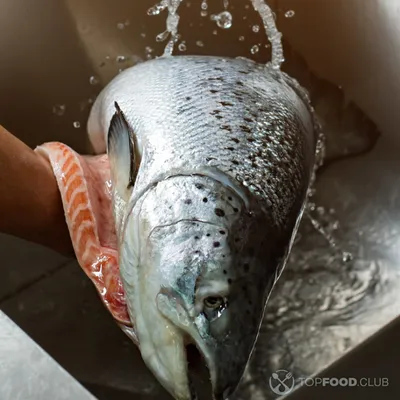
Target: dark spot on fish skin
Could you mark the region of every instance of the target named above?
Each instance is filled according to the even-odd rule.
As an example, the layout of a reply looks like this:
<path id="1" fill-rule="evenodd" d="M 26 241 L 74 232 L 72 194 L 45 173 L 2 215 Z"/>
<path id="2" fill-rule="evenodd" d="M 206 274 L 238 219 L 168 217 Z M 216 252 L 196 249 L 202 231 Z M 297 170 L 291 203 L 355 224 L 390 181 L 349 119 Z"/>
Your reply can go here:
<path id="1" fill-rule="evenodd" d="M 213 111 L 209 113 L 212 115 L 216 115 L 220 113 L 222 111 L 218 110 L 213 110 Z"/>
<path id="2" fill-rule="evenodd" d="M 204 186 L 202 184 L 198 183 L 196 183 L 195 186 L 197 189 L 204 189 Z"/>
<path id="3" fill-rule="evenodd" d="M 251 123 L 253 122 L 253 120 L 247 117 L 245 117 L 242 119 L 246 122 Z"/>
<path id="4" fill-rule="evenodd" d="M 233 200 L 231 196 L 228 196 L 228 200 L 231 201 Z"/>
<path id="5" fill-rule="evenodd" d="M 223 69 L 219 67 L 214 67 L 214 70 L 219 71 L 223 71 Z"/>
<path id="6" fill-rule="evenodd" d="M 228 284 L 231 284 L 232 283 L 232 279 L 230 278 L 227 280 Z"/>
<path id="7" fill-rule="evenodd" d="M 191 99 L 190 95 L 189 97 L 188 95 L 186 98 L 187 101 L 190 101 Z"/>
<path id="8" fill-rule="evenodd" d="M 235 207 L 234 209 L 233 207 L 233 210 L 236 214 L 239 210 L 239 209 Z"/>
<path id="9" fill-rule="evenodd" d="M 226 130 L 231 132 L 232 130 L 233 129 L 229 126 L 227 125 L 223 125 L 222 124 L 221 129 Z"/>
<path id="10" fill-rule="evenodd" d="M 233 104 L 229 102 L 223 101 L 221 101 L 220 104 L 225 107 L 228 106 L 233 106 Z"/>
<path id="11" fill-rule="evenodd" d="M 238 238 L 235 238 L 235 241 L 236 243 L 240 241 L 242 239 Z"/>
<path id="12" fill-rule="evenodd" d="M 232 141 L 236 143 L 240 143 L 240 140 L 236 138 L 231 138 Z"/>
<path id="13" fill-rule="evenodd" d="M 206 160 L 208 162 L 212 160 L 215 160 L 215 158 L 211 157 L 207 157 Z"/>
<path id="14" fill-rule="evenodd" d="M 229 172 L 233 172 L 233 169 L 231 168 L 227 171 Z"/>
<path id="15" fill-rule="evenodd" d="M 236 165 L 239 165 L 239 162 L 236 160 L 231 160 L 232 163 Z"/>
<path id="16" fill-rule="evenodd" d="M 238 80 L 237 82 L 236 80 L 236 85 L 243 86 L 244 86 L 244 83 L 243 82 Z"/>
<path id="17" fill-rule="evenodd" d="M 251 129 L 248 127 L 244 125 L 242 125 L 238 127 L 243 130 L 243 131 L 247 133 L 251 133 Z"/>
<path id="18" fill-rule="evenodd" d="M 220 247 L 220 242 L 215 242 L 214 241 L 213 246 L 216 248 Z"/>
<path id="19" fill-rule="evenodd" d="M 223 274 L 227 274 L 227 271 L 225 270 L 223 270 Z"/>
<path id="20" fill-rule="evenodd" d="M 250 264 L 246 263 L 245 262 L 244 267 L 245 272 L 248 272 L 249 270 L 249 265 Z"/>
<path id="21" fill-rule="evenodd" d="M 221 230 L 218 232 L 222 235 L 225 235 L 227 233 L 225 231 Z"/>
<path id="22" fill-rule="evenodd" d="M 249 138 L 248 136 L 247 141 L 251 143 L 255 141 L 255 139 L 250 137 Z"/>
<path id="23" fill-rule="evenodd" d="M 223 258 L 225 258 L 225 255 L 222 255 Z"/>
<path id="24" fill-rule="evenodd" d="M 214 89 L 210 89 L 210 92 L 213 94 L 215 94 L 219 92 L 218 90 Z"/>
<path id="25" fill-rule="evenodd" d="M 246 71 L 239 70 L 238 72 L 245 75 L 248 75 L 249 73 L 250 72 Z"/>
<path id="26" fill-rule="evenodd" d="M 209 237 L 211 236 L 210 233 L 207 233 L 206 236 Z"/>
<path id="27" fill-rule="evenodd" d="M 216 80 L 223 82 L 224 82 L 224 78 L 222 77 L 217 77 Z"/>
<path id="28" fill-rule="evenodd" d="M 227 147 L 227 150 L 232 151 L 236 150 L 232 147 Z"/>
<path id="29" fill-rule="evenodd" d="M 194 238 L 195 240 L 199 240 L 201 238 L 199 236 L 195 236 Z"/>
<path id="30" fill-rule="evenodd" d="M 215 210 L 215 214 L 220 217 L 224 217 L 225 216 L 225 212 L 221 209 L 220 208 L 216 208 Z"/>
<path id="31" fill-rule="evenodd" d="M 193 253 L 198 254 L 200 254 L 200 252 L 201 251 L 197 250 Z"/>
<path id="32" fill-rule="evenodd" d="M 216 115 L 215 117 L 220 120 L 221 119 L 223 119 L 223 116 L 219 115 Z"/>
<path id="33" fill-rule="evenodd" d="M 192 204 L 192 200 L 191 199 L 187 199 L 183 202 L 188 205 Z"/>

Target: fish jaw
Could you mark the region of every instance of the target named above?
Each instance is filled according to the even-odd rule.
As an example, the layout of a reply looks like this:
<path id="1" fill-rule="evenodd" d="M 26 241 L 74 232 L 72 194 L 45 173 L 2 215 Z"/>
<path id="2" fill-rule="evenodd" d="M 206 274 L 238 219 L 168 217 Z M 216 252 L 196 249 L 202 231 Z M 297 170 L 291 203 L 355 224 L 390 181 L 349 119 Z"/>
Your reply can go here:
<path id="1" fill-rule="evenodd" d="M 189 387 L 188 372 L 184 338 L 182 331 L 162 315 L 159 311 L 156 304 L 157 293 L 160 287 L 159 279 L 152 271 L 151 266 L 141 264 L 140 269 L 146 271 L 144 275 L 138 273 L 137 257 L 133 252 L 128 240 L 122 243 L 120 248 L 121 260 L 120 266 L 122 275 L 124 279 L 124 285 L 128 307 L 132 321 L 134 321 L 135 331 L 143 361 L 165 389 L 177 400 L 192 400 Z M 128 220 L 128 230 L 131 223 L 135 221 Z"/>

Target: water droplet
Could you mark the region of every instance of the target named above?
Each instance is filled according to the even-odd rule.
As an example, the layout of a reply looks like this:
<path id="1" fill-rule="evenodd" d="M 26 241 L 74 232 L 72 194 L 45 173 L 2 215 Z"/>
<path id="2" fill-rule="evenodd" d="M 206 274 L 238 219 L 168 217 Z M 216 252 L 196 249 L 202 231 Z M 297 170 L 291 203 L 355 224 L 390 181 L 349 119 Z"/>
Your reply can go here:
<path id="1" fill-rule="evenodd" d="M 66 110 L 66 106 L 62 104 L 56 104 L 58 105 L 54 105 L 52 111 L 53 109 L 53 113 L 58 116 L 63 116 Z"/>
<path id="2" fill-rule="evenodd" d="M 205 17 L 209 14 L 208 13 L 206 10 L 202 10 L 201 12 L 201 16 L 204 17 Z"/>
<path id="3" fill-rule="evenodd" d="M 245 39 L 245 37 L 244 36 L 240 36 L 239 39 L 239 41 L 244 41 Z"/>
<path id="4" fill-rule="evenodd" d="M 123 30 L 125 28 L 125 24 L 123 23 L 119 23 L 118 22 L 117 27 L 119 30 Z"/>
<path id="5" fill-rule="evenodd" d="M 80 128 L 81 125 L 79 121 L 74 121 L 73 123 L 73 127 L 77 129 Z"/>
<path id="6" fill-rule="evenodd" d="M 223 6 L 225 10 L 229 7 L 229 0 L 223 0 Z"/>
<path id="7" fill-rule="evenodd" d="M 151 59 L 152 58 L 152 54 L 153 50 L 150 46 L 146 46 L 145 49 L 145 54 L 147 59 Z"/>
<path id="8" fill-rule="evenodd" d="M 204 43 L 203 42 L 199 40 L 199 41 L 196 42 L 196 45 L 199 47 L 204 47 Z"/>
<path id="9" fill-rule="evenodd" d="M 179 51 L 183 52 L 187 50 L 187 48 L 185 42 L 183 42 L 179 44 L 178 47 Z"/>
<path id="10" fill-rule="evenodd" d="M 252 27 L 252 31 L 256 33 L 258 33 L 260 29 L 260 26 L 258 25 L 253 25 Z"/>
<path id="11" fill-rule="evenodd" d="M 217 29 L 216 31 L 215 29 L 213 32 L 213 35 L 217 35 L 218 33 Z"/>
<path id="12" fill-rule="evenodd" d="M 100 81 L 96 78 L 98 77 L 93 76 L 92 75 L 89 79 L 90 84 L 93 85 L 97 85 L 99 82 Z"/>
<path id="13" fill-rule="evenodd" d="M 295 15 L 295 11 L 293 10 L 289 10 L 285 13 L 285 17 L 287 18 L 291 18 Z"/>
<path id="14" fill-rule="evenodd" d="M 139 35 L 143 38 L 147 37 L 146 36 L 146 33 L 142 33 Z"/>
<path id="15" fill-rule="evenodd" d="M 231 13 L 227 11 L 224 11 L 219 14 L 215 14 L 211 16 L 211 20 L 215 21 L 220 28 L 225 29 L 229 29 L 232 25 L 232 15 Z"/>
<path id="16" fill-rule="evenodd" d="M 126 61 L 126 57 L 122 55 L 116 57 L 116 61 L 119 63 L 122 63 Z"/>
<path id="17" fill-rule="evenodd" d="M 160 33 L 156 36 L 156 40 L 157 42 L 161 42 L 165 41 L 168 37 L 169 36 L 169 32 L 170 31 L 166 30 L 165 31 Z"/>
<path id="18" fill-rule="evenodd" d="M 148 9 L 147 14 L 152 16 L 160 14 L 163 10 L 167 8 L 167 4 L 163 2 L 161 3 L 156 5 Z"/>
<path id="19" fill-rule="evenodd" d="M 351 253 L 347 252 L 343 252 L 342 257 L 343 262 L 347 263 L 348 262 L 352 261 L 353 259 L 353 255 Z"/>
<path id="20" fill-rule="evenodd" d="M 259 52 L 259 47 L 258 45 L 254 45 L 250 50 L 252 54 L 255 54 Z"/>
<path id="21" fill-rule="evenodd" d="M 207 0 L 203 0 L 201 4 L 201 8 L 202 10 L 206 10 L 208 9 L 208 5 Z"/>

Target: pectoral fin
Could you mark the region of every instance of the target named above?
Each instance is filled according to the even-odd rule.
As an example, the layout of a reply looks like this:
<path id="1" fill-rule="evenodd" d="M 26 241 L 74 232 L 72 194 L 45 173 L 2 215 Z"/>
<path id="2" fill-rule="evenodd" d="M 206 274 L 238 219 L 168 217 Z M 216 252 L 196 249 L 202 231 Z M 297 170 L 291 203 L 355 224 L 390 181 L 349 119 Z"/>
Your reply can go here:
<path id="1" fill-rule="evenodd" d="M 108 151 L 111 173 L 111 178 L 115 189 L 123 199 L 128 200 L 132 188 L 135 182 L 140 161 L 134 134 L 124 114 L 117 103 L 115 102 L 116 111 L 111 120 L 108 135 Z"/>

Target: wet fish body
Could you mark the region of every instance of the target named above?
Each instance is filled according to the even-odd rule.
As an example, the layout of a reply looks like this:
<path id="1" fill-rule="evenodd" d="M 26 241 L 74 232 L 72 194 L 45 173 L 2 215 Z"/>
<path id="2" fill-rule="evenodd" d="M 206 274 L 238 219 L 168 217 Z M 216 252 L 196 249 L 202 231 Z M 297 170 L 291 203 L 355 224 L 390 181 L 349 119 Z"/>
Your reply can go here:
<path id="1" fill-rule="evenodd" d="M 119 262 L 129 313 L 144 361 L 168 391 L 177 399 L 191 399 L 185 345 L 195 343 L 209 368 L 215 399 L 225 398 L 234 391 L 242 375 L 256 340 L 265 305 L 274 284 L 285 264 L 305 203 L 314 168 L 318 131 L 308 100 L 295 81 L 283 73 L 245 59 L 228 59 L 217 57 L 163 57 L 140 64 L 121 73 L 100 94 L 93 107 L 88 126 L 90 138 L 97 153 L 108 152 L 113 186 L 113 206 L 118 242 Z"/>

